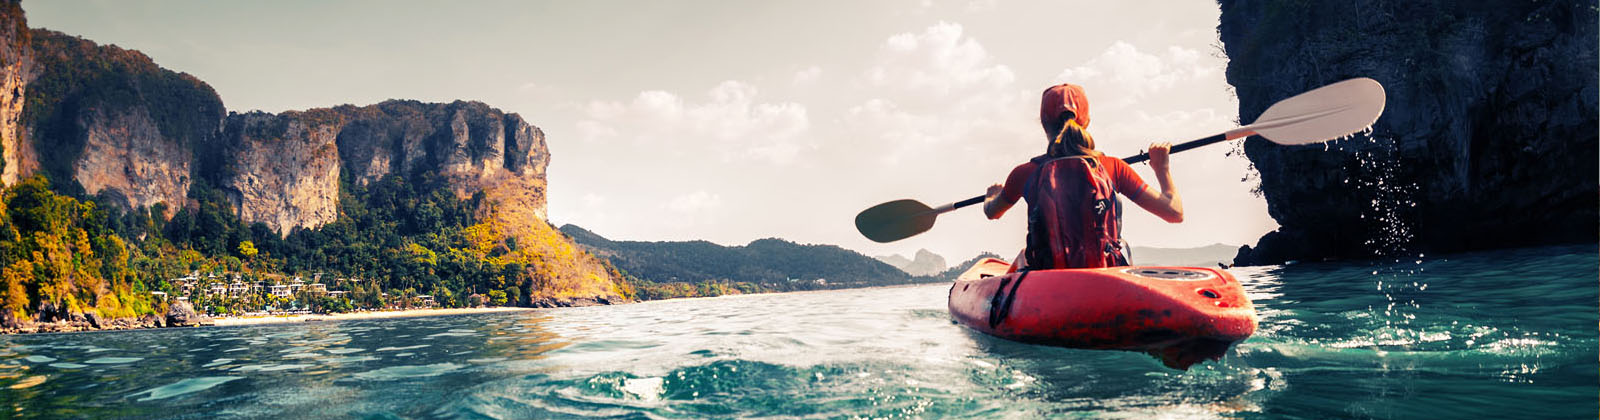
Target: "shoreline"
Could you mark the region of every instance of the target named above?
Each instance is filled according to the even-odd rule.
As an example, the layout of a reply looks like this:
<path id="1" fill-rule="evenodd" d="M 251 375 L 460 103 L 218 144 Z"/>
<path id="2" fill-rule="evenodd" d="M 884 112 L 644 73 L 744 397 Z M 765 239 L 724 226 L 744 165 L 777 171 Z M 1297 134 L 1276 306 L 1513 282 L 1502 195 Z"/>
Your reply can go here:
<path id="1" fill-rule="evenodd" d="M 6 320 L 0 323 L 0 335 L 46 334 L 204 327 L 210 326 L 223 327 L 291 324 L 311 322 L 332 322 L 354 320 L 404 318 L 521 312 L 555 308 L 597 306 L 704 299 L 752 297 L 799 293 L 816 293 L 847 290 L 917 287 L 945 283 L 941 282 L 914 283 L 909 283 L 864 287 L 852 287 L 835 289 L 804 290 L 711 296 L 681 297 L 653 300 L 633 300 L 612 302 L 608 300 L 592 298 L 542 299 L 536 307 L 440 308 L 393 310 L 324 314 L 267 315 L 223 317 L 200 317 L 185 325 L 166 325 L 171 320 L 164 316 L 147 315 L 136 318 L 103 319 L 75 314 L 70 318 L 47 322 Z"/>
<path id="2" fill-rule="evenodd" d="M 310 314 L 253 316 L 213 318 L 214 326 L 220 327 L 231 326 L 246 326 L 338 321 L 442 316 L 532 311 L 539 308 L 507 307 L 494 307 L 490 308 L 448 308 L 358 312 L 331 314 Z"/>

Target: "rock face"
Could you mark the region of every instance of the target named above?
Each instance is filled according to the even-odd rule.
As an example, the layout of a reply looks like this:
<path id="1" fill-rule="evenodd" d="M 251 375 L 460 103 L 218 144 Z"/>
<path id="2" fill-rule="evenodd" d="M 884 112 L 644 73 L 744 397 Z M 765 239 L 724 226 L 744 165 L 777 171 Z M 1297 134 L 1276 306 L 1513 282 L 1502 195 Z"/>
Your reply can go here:
<path id="1" fill-rule="evenodd" d="M 30 48 L 31 32 L 27 29 L 25 17 L 21 9 L 19 0 L 7 0 L 0 3 L 0 26 L 0 156 L 0 181 L 7 185 L 15 184 L 21 171 L 27 169 L 22 159 L 24 147 L 31 150 L 31 146 L 23 141 L 20 122 L 25 96 L 28 72 L 32 62 L 32 52 Z"/>
<path id="2" fill-rule="evenodd" d="M 340 173 L 347 173 L 355 185 L 366 185 L 392 173 L 407 178 L 426 176 L 442 178 L 461 199 L 481 191 L 498 200 L 499 211 L 525 213 L 536 219 L 519 223 L 541 222 L 545 219 L 544 178 L 549 159 L 542 132 L 515 114 L 507 114 L 477 102 L 437 104 L 395 100 L 365 107 L 345 106 L 274 115 L 258 112 L 230 115 L 223 140 L 221 186 L 228 191 L 241 218 L 247 222 L 263 222 L 283 236 L 295 228 L 313 228 L 336 219 Z"/>
<path id="3" fill-rule="evenodd" d="M 58 180 L 72 180 L 88 195 L 100 195 L 126 210 L 164 202 L 173 210 L 185 200 L 191 181 L 195 151 L 210 148 L 222 127 L 224 107 L 212 88 L 192 76 L 162 69 L 141 52 L 110 46 L 100 46 L 90 41 L 51 31 L 29 30 L 25 89 L 4 91 L 26 93 L 20 115 L 21 137 L 17 144 L 6 143 L 4 181 L 8 183 L 41 170 Z M 7 96 L 0 93 L 0 134 L 5 133 L 6 110 Z M 0 71 L 0 87 L 14 78 L 6 71 Z"/>
<path id="4" fill-rule="evenodd" d="M 508 114 L 479 102 L 458 101 L 450 104 L 431 104 L 412 101 L 393 100 L 366 107 L 343 106 L 332 109 L 347 120 L 338 137 L 340 155 L 355 184 L 365 185 L 391 173 L 409 177 L 425 173 L 442 177 L 461 198 L 478 191 L 493 190 L 508 182 L 535 187 L 526 191 L 537 198 L 523 203 L 536 213 L 539 220 L 545 220 L 544 178 L 549 159 L 543 131 L 526 123 L 518 114 Z"/>
<path id="5" fill-rule="evenodd" d="M 1241 120 L 1249 121 L 1276 101 L 1325 84 L 1353 77 L 1371 77 L 1382 83 L 1388 92 L 1387 109 L 1369 134 L 1324 145 L 1285 147 L 1252 137 L 1243 148 L 1260 174 L 1260 189 L 1281 229 L 1263 237 L 1255 248 L 1243 247 L 1236 263 L 1262 264 L 1334 258 L 1362 258 L 1419 252 L 1445 252 L 1571 242 L 1595 242 L 1600 231 L 1600 188 L 1597 184 L 1597 106 L 1596 15 L 1591 1 L 1489 3 L 1434 0 L 1408 1 L 1293 2 L 1252 0 L 1223 0 L 1219 33 L 1230 61 L 1226 77 L 1238 94 Z"/>
<path id="6" fill-rule="evenodd" d="M 340 120 L 324 110 L 304 113 L 291 112 L 278 115 L 255 113 L 231 115 L 228 120 L 222 160 L 230 165 L 219 175 L 220 187 L 227 191 L 238 216 L 247 223 L 262 222 L 283 236 L 295 227 L 315 227 L 336 220 L 340 168 L 335 140 L 340 128 Z"/>
<path id="7" fill-rule="evenodd" d="M 521 243 L 517 250 L 541 262 L 550 291 L 563 297 L 614 296 L 620 292 L 603 263 L 578 249 L 546 223 L 546 168 L 550 159 L 543 132 L 517 116 L 478 102 L 428 103 L 394 100 L 368 106 L 345 106 L 278 113 L 229 114 L 214 89 L 197 78 L 162 68 L 142 53 L 47 30 L 28 29 L 18 0 L 0 0 L 0 181 L 8 185 L 42 173 L 56 191 L 75 197 L 94 196 L 99 203 L 135 211 L 166 203 L 164 219 L 211 199 L 219 189 L 244 223 L 262 223 L 281 236 L 299 228 L 315 228 L 338 219 L 340 198 L 354 193 L 345 187 L 359 187 L 391 175 L 430 187 L 444 185 L 458 197 L 479 204 L 474 220 L 508 243 Z M 120 320 L 96 320 L 112 325 Z"/>
<path id="8" fill-rule="evenodd" d="M 171 205 L 184 202 L 190 182 L 190 165 L 192 153 L 185 145 L 162 136 L 154 121 L 144 107 L 106 110 L 97 108 L 86 109 L 79 116 L 77 125 L 83 129 L 85 143 L 81 156 L 73 165 L 73 176 L 88 193 L 106 195 L 125 209 L 148 207 L 162 201 Z"/>
<path id="9" fill-rule="evenodd" d="M 543 132 L 516 116 L 474 101 L 437 104 L 395 100 L 365 107 L 347 106 L 272 114 L 257 112 L 227 115 L 215 90 L 192 76 L 160 68 L 144 54 L 51 31 L 27 29 L 19 5 L 1 1 L 0 40 L 0 138 L 4 159 L 0 180 L 10 184 L 24 176 L 43 171 L 57 180 L 71 180 L 88 195 L 98 195 L 126 210 L 166 202 L 169 216 L 186 201 L 193 177 L 205 178 L 228 193 L 240 218 L 248 223 L 262 222 L 283 236 L 295 228 L 314 228 L 337 219 L 341 172 L 347 172 L 357 186 L 391 175 L 441 177 L 461 199 L 482 191 L 497 204 L 496 217 L 515 221 L 509 228 L 545 220 L 545 172 L 549 159 Z"/>

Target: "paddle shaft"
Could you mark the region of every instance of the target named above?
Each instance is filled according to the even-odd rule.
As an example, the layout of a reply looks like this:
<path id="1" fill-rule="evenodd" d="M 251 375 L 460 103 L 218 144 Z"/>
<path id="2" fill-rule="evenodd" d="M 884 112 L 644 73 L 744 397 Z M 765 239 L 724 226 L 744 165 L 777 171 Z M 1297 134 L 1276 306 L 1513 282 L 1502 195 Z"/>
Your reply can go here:
<path id="1" fill-rule="evenodd" d="M 1178 144 L 1172 146 L 1169 153 L 1178 153 L 1212 144 L 1244 137 L 1255 134 L 1252 130 L 1243 128 L 1199 139 Z M 985 199 L 984 195 L 974 197 L 932 209 L 932 213 L 939 214 L 975 204 L 982 203 Z M 1130 164 L 1135 164 L 1149 160 L 1148 152 L 1123 159 Z"/>

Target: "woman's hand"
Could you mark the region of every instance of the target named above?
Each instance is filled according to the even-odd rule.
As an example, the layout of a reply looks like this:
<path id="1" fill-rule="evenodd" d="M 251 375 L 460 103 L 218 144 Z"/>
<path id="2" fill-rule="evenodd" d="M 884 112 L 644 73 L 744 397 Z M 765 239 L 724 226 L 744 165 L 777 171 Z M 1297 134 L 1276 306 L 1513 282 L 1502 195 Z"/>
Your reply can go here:
<path id="1" fill-rule="evenodd" d="M 1150 145 L 1148 150 L 1149 162 L 1152 168 L 1159 173 L 1165 173 L 1169 171 L 1169 161 L 1168 159 L 1171 147 L 1171 142 L 1157 142 Z"/>
<path id="2" fill-rule="evenodd" d="M 1014 203 L 1008 202 L 1002 196 L 1004 188 L 1002 184 L 994 184 L 988 188 L 985 194 L 984 211 L 986 216 L 991 220 L 997 219 L 1005 213 Z"/>
<path id="3" fill-rule="evenodd" d="M 1181 223 L 1183 219 L 1183 210 L 1182 201 L 1175 184 L 1171 178 L 1168 158 L 1172 144 L 1165 142 L 1152 143 L 1147 153 L 1149 157 L 1149 162 L 1155 173 L 1156 180 L 1160 186 L 1159 191 L 1148 186 L 1144 190 L 1130 197 L 1137 205 L 1171 223 Z"/>

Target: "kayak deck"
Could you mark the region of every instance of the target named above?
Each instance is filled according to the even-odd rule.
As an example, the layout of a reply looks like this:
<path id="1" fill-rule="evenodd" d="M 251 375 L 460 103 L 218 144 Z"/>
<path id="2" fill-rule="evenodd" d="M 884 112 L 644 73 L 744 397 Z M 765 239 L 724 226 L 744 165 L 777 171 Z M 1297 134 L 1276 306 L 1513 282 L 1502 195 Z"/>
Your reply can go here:
<path id="1" fill-rule="evenodd" d="M 1085 349 L 1113 349 L 1149 352 L 1162 360 L 1167 366 L 1182 369 L 1206 359 L 1219 359 L 1232 344 L 1252 335 L 1258 323 L 1253 306 L 1237 281 L 1225 271 L 1207 268 L 1171 267 L 1133 267 L 1007 272 L 1011 266 L 1002 260 L 992 258 L 979 261 L 952 284 L 949 297 L 949 312 L 958 322 L 989 335 L 1026 343 Z"/>

